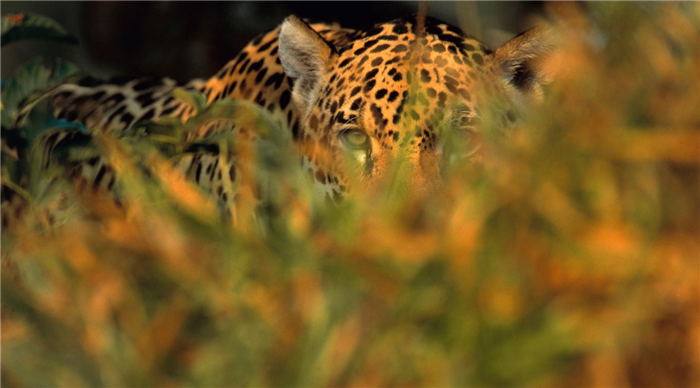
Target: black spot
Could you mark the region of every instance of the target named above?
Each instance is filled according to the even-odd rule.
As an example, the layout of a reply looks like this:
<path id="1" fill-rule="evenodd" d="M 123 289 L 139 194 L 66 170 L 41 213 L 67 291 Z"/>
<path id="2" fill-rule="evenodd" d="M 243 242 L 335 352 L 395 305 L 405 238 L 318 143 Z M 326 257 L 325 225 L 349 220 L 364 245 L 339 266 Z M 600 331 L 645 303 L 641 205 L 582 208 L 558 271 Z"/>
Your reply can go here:
<path id="1" fill-rule="evenodd" d="M 250 62 L 250 59 L 246 59 L 238 70 L 239 74 L 243 74 L 245 71 L 247 67 Z"/>
<path id="2" fill-rule="evenodd" d="M 260 83 L 264 78 L 267 72 L 267 68 L 263 68 L 257 75 L 255 79 L 256 84 L 257 83 Z"/>
<path id="3" fill-rule="evenodd" d="M 104 177 L 104 176 L 106 173 L 106 166 L 104 165 L 102 165 L 98 171 L 97 175 L 96 175 L 94 183 L 93 182 L 94 186 L 95 187 L 99 186 L 100 183 Z"/>
<path id="4" fill-rule="evenodd" d="M 460 47 L 465 50 L 468 51 L 474 51 L 475 49 L 475 47 L 469 44 L 463 43 Z"/>
<path id="5" fill-rule="evenodd" d="M 264 62 L 264 58 L 254 63 L 251 63 L 250 67 L 249 67 L 247 72 L 250 73 L 254 71 L 257 71 L 261 69 Z"/>
<path id="6" fill-rule="evenodd" d="M 371 40 L 364 43 L 364 46 L 365 48 L 369 48 L 376 44 L 379 41 L 375 39 L 376 40 Z"/>
<path id="7" fill-rule="evenodd" d="M 391 50 L 391 52 L 396 53 L 406 52 L 408 49 L 407 45 L 401 44 L 396 46 Z"/>
<path id="8" fill-rule="evenodd" d="M 353 54 L 357 56 L 358 56 L 362 54 L 366 51 L 366 48 L 362 47 L 364 48 L 361 48 L 355 51 L 354 52 Z"/>
<path id="9" fill-rule="evenodd" d="M 261 90 L 256 96 L 254 100 L 254 102 L 258 104 L 264 106 L 265 102 L 264 98 L 263 97 L 263 93 Z"/>
<path id="10" fill-rule="evenodd" d="M 436 26 L 430 26 L 432 27 L 427 27 L 425 30 L 428 34 L 437 35 L 443 34 L 443 30 L 440 28 Z"/>
<path id="11" fill-rule="evenodd" d="M 247 58 L 248 55 L 247 52 L 243 51 L 238 55 L 238 58 L 236 59 L 236 63 L 239 63 Z"/>
<path id="12" fill-rule="evenodd" d="M 393 35 L 383 35 L 376 38 L 379 40 L 396 41 L 398 40 L 398 37 Z"/>
<path id="13" fill-rule="evenodd" d="M 140 105 L 143 106 L 148 106 L 152 104 L 152 103 L 156 101 L 153 97 L 152 99 L 153 92 L 146 92 L 136 97 L 136 101 L 142 104 Z"/>
<path id="14" fill-rule="evenodd" d="M 94 100 L 97 101 L 101 99 L 105 94 L 105 92 L 104 91 L 100 91 L 95 93 L 90 97 Z"/>
<path id="15" fill-rule="evenodd" d="M 274 38 L 268 42 L 258 48 L 258 53 L 261 53 L 265 51 L 270 48 L 270 46 L 274 43 L 276 39 Z"/>
<path id="16" fill-rule="evenodd" d="M 119 103 L 123 101 L 125 99 L 124 95 L 120 93 L 116 93 L 108 98 L 104 101 L 105 104 L 109 102 L 114 101 L 115 103 Z"/>
<path id="17" fill-rule="evenodd" d="M 402 80 L 403 78 L 402 74 L 401 73 L 397 73 L 392 77 L 395 82 L 398 82 Z"/>
<path id="18" fill-rule="evenodd" d="M 356 94 L 360 92 L 361 89 L 362 88 L 358 86 L 358 87 L 353 88 L 353 89 L 350 94 L 350 97 L 352 97 L 356 95 Z"/>
<path id="19" fill-rule="evenodd" d="M 388 44 L 382 44 L 375 47 L 375 48 L 371 50 L 371 53 L 377 53 L 385 50 L 391 46 Z"/>
<path id="20" fill-rule="evenodd" d="M 111 122 L 115 117 L 121 114 L 126 110 L 126 106 L 124 105 L 123 105 L 115 111 L 108 117 L 107 122 Z M 69 121 L 71 121 L 70 119 L 69 117 Z"/>
<path id="21" fill-rule="evenodd" d="M 353 58 L 348 58 L 344 60 L 343 60 L 339 65 L 340 68 L 344 67 L 350 63 L 352 59 Z"/>
<path id="22" fill-rule="evenodd" d="M 375 59 L 371 62 L 372 67 L 373 66 L 380 66 L 383 61 L 384 60 L 380 57 L 379 57 Z"/>
<path id="23" fill-rule="evenodd" d="M 373 104 L 370 106 L 370 110 L 372 114 L 375 124 L 379 130 L 383 131 L 385 127 L 386 123 L 382 115 L 381 109 L 377 106 L 377 105 Z"/>
<path id="24" fill-rule="evenodd" d="M 356 98 L 352 103 L 350 107 L 350 110 L 357 110 L 361 108 L 362 106 L 362 98 Z"/>
<path id="25" fill-rule="evenodd" d="M 393 118 L 393 124 L 397 124 L 403 111 L 407 98 L 407 94 L 404 94 L 402 100 L 397 108 L 396 112 Z"/>
<path id="26" fill-rule="evenodd" d="M 365 93 L 366 93 L 372 90 L 374 87 L 376 83 L 376 81 L 375 80 L 371 80 L 365 84 L 364 89 L 363 89 Z"/>
<path id="27" fill-rule="evenodd" d="M 462 37 L 449 34 L 439 34 L 438 37 L 441 40 L 446 42 L 453 43 L 458 45 L 462 43 L 464 39 Z"/>
<path id="28" fill-rule="evenodd" d="M 389 94 L 388 101 L 388 102 L 392 102 L 395 101 L 399 94 L 397 91 L 393 91 Z"/>
<path id="29" fill-rule="evenodd" d="M 436 95 L 436 90 L 433 88 L 431 87 L 427 89 L 427 93 L 430 98 L 434 98 Z"/>
<path id="30" fill-rule="evenodd" d="M 404 25 L 398 24 L 392 28 L 393 33 L 400 34 L 405 34 L 408 32 L 408 28 Z"/>
<path id="31" fill-rule="evenodd" d="M 368 59 L 368 56 L 366 55 L 364 56 L 363 56 L 359 63 L 356 66 L 356 68 L 360 68 Z"/>
<path id="32" fill-rule="evenodd" d="M 364 36 L 367 37 L 369 37 L 380 34 L 382 31 L 383 33 L 383 28 L 379 27 L 374 27 L 366 32 Z"/>
<path id="33" fill-rule="evenodd" d="M 134 116 L 131 114 L 127 112 L 121 118 L 121 120 L 125 125 L 127 127 L 131 124 L 134 119 Z"/>
<path id="34" fill-rule="evenodd" d="M 284 77 L 284 73 L 283 72 L 279 72 L 279 73 L 272 74 L 265 82 L 265 86 L 269 86 L 273 84 L 274 83 L 275 84 L 274 88 L 277 89 L 280 87 Z"/>
<path id="35" fill-rule="evenodd" d="M 446 102 L 447 96 L 444 92 L 440 92 L 438 96 L 438 105 L 440 108 L 444 108 Z"/>
<path id="36" fill-rule="evenodd" d="M 154 113 L 154 108 L 151 108 L 148 112 L 143 115 L 138 121 L 144 121 L 149 120 L 152 118 L 153 118 L 155 111 Z"/>
<path id="37" fill-rule="evenodd" d="M 421 81 L 425 83 L 427 83 L 431 81 L 431 78 L 428 71 L 426 69 L 422 69 L 420 73 L 421 73 Z"/>
<path id="38" fill-rule="evenodd" d="M 166 116 L 174 112 L 178 107 L 177 105 L 166 109 L 161 112 L 161 116 Z"/>
<path id="39" fill-rule="evenodd" d="M 381 89 L 376 92 L 375 97 L 376 99 L 380 99 L 384 97 L 388 92 L 387 89 Z"/>
<path id="40" fill-rule="evenodd" d="M 226 88 L 224 94 L 226 95 L 224 96 L 229 96 L 233 91 L 237 85 L 239 83 L 236 81 L 231 82 Z"/>
<path id="41" fill-rule="evenodd" d="M 481 65 L 484 63 L 483 58 L 480 54 L 476 53 L 474 53 L 471 58 L 479 65 Z"/>
<path id="42" fill-rule="evenodd" d="M 436 52 L 441 53 L 445 51 L 445 46 L 442 44 L 437 43 L 432 46 L 432 50 Z"/>
<path id="43" fill-rule="evenodd" d="M 291 95 L 289 90 L 285 90 L 280 97 L 280 107 L 282 110 L 286 109 L 287 105 L 289 104 Z"/>
<path id="44" fill-rule="evenodd" d="M 378 69 L 373 69 L 375 70 L 370 71 L 367 73 L 366 74 L 364 80 L 368 80 L 374 78 L 378 72 Z"/>
<path id="45" fill-rule="evenodd" d="M 399 61 L 400 59 L 400 55 L 399 57 L 398 55 L 393 58 L 385 63 L 385 66 L 388 66 Z"/>

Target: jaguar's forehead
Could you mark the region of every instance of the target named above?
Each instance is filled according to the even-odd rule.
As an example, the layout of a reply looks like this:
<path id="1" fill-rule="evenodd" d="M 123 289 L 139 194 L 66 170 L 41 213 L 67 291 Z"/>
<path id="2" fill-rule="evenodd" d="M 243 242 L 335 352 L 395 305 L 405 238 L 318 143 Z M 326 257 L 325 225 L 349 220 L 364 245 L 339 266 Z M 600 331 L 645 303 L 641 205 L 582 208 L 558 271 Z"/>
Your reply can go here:
<path id="1" fill-rule="evenodd" d="M 416 122 L 421 130 L 440 120 L 452 107 L 459 106 L 461 111 L 470 112 L 475 109 L 472 92 L 472 85 L 482 79 L 490 52 L 481 42 L 465 35 L 458 28 L 427 18 L 422 24 L 414 19 L 403 19 L 375 26 L 338 50 L 338 56 L 328 74 L 328 83 L 317 105 L 318 120 L 327 121 L 336 128 L 345 124 L 357 124 L 379 139 L 386 138 L 393 140 L 398 137 L 396 125 L 405 119 Z"/>

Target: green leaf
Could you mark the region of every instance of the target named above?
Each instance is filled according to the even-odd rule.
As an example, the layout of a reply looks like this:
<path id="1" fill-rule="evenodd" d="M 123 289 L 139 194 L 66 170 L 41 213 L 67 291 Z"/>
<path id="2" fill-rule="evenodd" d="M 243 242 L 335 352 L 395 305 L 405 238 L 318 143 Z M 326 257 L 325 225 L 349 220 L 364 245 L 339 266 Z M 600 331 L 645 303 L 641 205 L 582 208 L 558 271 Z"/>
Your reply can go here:
<path id="1" fill-rule="evenodd" d="M 38 39 L 60 41 L 75 44 L 79 43 L 77 38 L 71 34 L 64 28 L 54 20 L 41 15 L 23 13 L 19 14 L 2 16 L 2 47 L 12 42 L 25 39 Z"/>
<path id="2" fill-rule="evenodd" d="M 196 112 L 201 112 L 206 105 L 206 97 L 201 93 L 197 91 L 189 91 L 183 88 L 175 88 L 172 93 L 174 97 L 190 105 L 195 108 Z"/>
<path id="3" fill-rule="evenodd" d="M 53 68 L 46 67 L 42 58 L 38 57 L 29 62 L 18 69 L 13 76 L 4 86 L 2 90 L 2 125 L 9 128 L 13 127 L 20 111 L 24 104 L 29 109 L 44 96 L 50 89 L 63 83 L 73 77 L 77 77 L 79 73 L 78 67 L 72 63 L 59 58 L 56 61 Z M 27 101 L 33 101 L 26 105 Z"/>
<path id="4" fill-rule="evenodd" d="M 243 126 L 248 126 L 263 138 L 277 140 L 283 142 L 287 142 L 292 140 L 287 136 L 289 132 L 282 129 L 284 126 L 273 117 L 269 111 L 258 105 L 248 101 L 228 99 L 215 101 L 197 115 L 191 118 L 187 123 L 188 127 L 192 129 L 209 122 L 218 121 L 230 121 Z"/>

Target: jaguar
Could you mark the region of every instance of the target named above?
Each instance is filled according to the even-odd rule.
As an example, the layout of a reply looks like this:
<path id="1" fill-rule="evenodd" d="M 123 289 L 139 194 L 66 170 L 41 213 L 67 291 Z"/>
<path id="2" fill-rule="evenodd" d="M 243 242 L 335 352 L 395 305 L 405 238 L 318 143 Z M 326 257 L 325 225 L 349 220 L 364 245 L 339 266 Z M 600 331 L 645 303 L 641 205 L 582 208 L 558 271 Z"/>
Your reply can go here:
<path id="1" fill-rule="evenodd" d="M 337 202 L 352 189 L 371 190 L 386 183 L 392 163 L 401 155 L 406 162 L 407 187 L 417 194 L 428 193 L 439 188 L 441 167 L 447 160 L 465 160 L 478 157 L 480 124 L 487 104 L 498 105 L 498 120 L 504 129 L 513 125 L 520 114 L 540 99 L 548 77 L 538 66 L 538 60 L 551 50 L 550 41 L 542 29 L 531 29 L 515 37 L 494 51 L 456 27 L 422 15 L 414 15 L 378 24 L 366 30 L 347 29 L 335 24 L 313 23 L 293 15 L 286 18 L 280 26 L 258 36 L 212 77 L 181 83 L 174 80 L 145 78 L 104 82 L 89 78 L 59 87 L 47 94 L 56 118 L 83 124 L 90 134 L 119 133 L 144 122 L 170 116 L 186 121 L 195 114 L 194 106 L 172 95 L 176 87 L 201 93 L 209 103 L 223 99 L 246 100 L 258 105 L 285 124 L 300 152 L 300 162 L 310 178 L 317 194 Z M 178 159 L 176 166 L 201 187 L 214 194 L 224 203 L 235 201 L 236 195 L 224 183 L 240 176 L 235 160 L 221 164 L 217 152 L 191 152 Z M 77 180 L 96 190 L 111 190 L 115 183 L 115 171 L 105 157 L 92 157 L 70 165 Z M 55 132 L 42 143 L 47 154 L 76 133 Z M 9 188 L 3 186 L 3 224 L 19 214 L 8 204 L 15 201 Z M 187 141 L 206 139 L 221 130 L 211 124 L 189 134 Z M 448 154 L 449 142 L 460 142 L 461 152 Z M 242 126 L 227 129 L 240 133 L 252 132 Z M 444 136 L 447 127 L 457 136 Z M 352 160 L 350 172 L 344 161 Z"/>

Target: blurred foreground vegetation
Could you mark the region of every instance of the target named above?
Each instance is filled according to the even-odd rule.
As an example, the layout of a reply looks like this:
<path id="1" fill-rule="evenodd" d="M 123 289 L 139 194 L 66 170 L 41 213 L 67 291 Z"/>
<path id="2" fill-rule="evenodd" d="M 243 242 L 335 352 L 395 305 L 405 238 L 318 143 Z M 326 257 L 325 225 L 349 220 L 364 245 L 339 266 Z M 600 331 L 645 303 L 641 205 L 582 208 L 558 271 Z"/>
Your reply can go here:
<path id="1" fill-rule="evenodd" d="M 256 144 L 255 172 L 263 187 L 265 206 L 255 219 L 244 214 L 222 221 L 215 203 L 172 171 L 163 138 L 97 136 L 92 147 L 109 156 L 118 169 L 124 209 L 65 184 L 42 185 L 47 176 L 60 177 L 62 173 L 23 166 L 32 173 L 26 193 L 33 205 L 30 216 L 13 234 L 3 231 L 2 312 L 2 386 L 44 386 L 401 386 L 696 387 L 700 382 L 700 6 L 690 3 L 591 3 L 585 16 L 575 4 L 552 4 L 550 22 L 560 29 L 564 44 L 547 65 L 560 69 L 545 101 L 507 141 L 485 132 L 486 158 L 479 172 L 453 173 L 442 191 L 418 204 L 399 192 L 351 196 L 336 206 L 315 198 L 294 161 L 296 151 L 272 124 Z M 40 215 L 60 196 L 67 211 L 50 226 Z M 3 158 L 3 185 L 12 173 Z M 232 139 L 215 139 L 220 150 Z"/>

